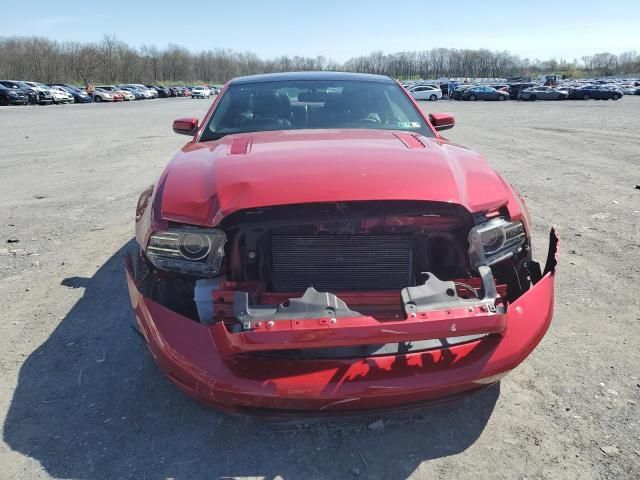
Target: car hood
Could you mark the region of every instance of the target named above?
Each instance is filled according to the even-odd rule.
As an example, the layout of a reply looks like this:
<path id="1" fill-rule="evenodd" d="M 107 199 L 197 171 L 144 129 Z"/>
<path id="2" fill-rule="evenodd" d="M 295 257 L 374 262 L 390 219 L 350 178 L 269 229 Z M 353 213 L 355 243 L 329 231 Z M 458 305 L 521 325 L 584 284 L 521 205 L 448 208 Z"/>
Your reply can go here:
<path id="1" fill-rule="evenodd" d="M 160 180 L 158 190 L 162 219 L 203 226 L 214 226 L 223 218 L 238 210 L 268 206 L 302 203 L 374 200 L 412 200 L 457 203 L 474 212 L 504 205 L 509 197 L 506 184 L 480 155 L 444 140 L 430 139 L 406 132 L 382 130 L 295 130 L 228 135 L 221 140 L 187 144 L 169 164 Z"/>

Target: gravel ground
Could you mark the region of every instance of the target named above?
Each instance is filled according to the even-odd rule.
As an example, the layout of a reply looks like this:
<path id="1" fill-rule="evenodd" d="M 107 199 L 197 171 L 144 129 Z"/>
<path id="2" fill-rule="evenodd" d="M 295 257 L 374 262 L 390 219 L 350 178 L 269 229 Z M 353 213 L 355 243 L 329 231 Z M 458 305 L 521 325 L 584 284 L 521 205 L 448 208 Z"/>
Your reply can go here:
<path id="1" fill-rule="evenodd" d="M 463 402 L 408 417 L 378 418 L 311 424 L 275 425 L 224 416 L 192 401 L 177 390 L 157 371 L 140 337 L 130 328 L 131 315 L 123 274 L 123 254 L 132 247 L 133 213 L 139 191 L 155 180 L 164 165 L 186 139 L 170 132 L 173 117 L 205 114 L 209 101 L 170 99 L 112 105 L 0 108 L 0 294 L 3 310 L 0 335 L 0 419 L 3 425 L 0 459 L 0 477 L 16 479 L 63 478 L 96 479 L 217 478 L 312 479 L 357 477 L 389 480 L 410 478 L 583 479 L 631 479 L 640 476 L 640 274 L 640 117 L 640 97 L 627 97 L 617 102 L 444 102 L 424 104 L 426 110 L 453 111 L 459 124 L 447 136 L 484 154 L 526 197 L 535 223 L 535 247 L 538 259 L 544 259 L 549 225 L 557 224 L 562 238 L 555 317 L 548 334 L 533 355 L 498 385 Z"/>

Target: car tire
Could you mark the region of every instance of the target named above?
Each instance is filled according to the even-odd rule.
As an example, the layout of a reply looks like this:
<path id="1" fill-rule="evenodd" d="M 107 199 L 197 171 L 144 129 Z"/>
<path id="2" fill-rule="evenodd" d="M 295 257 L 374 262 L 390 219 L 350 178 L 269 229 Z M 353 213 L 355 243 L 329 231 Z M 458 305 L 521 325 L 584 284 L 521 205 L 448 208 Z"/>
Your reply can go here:
<path id="1" fill-rule="evenodd" d="M 617 100 L 620 98 L 618 94 L 614 94 L 612 97 L 612 100 L 616 101 Z"/>
<path id="2" fill-rule="evenodd" d="M 536 101 L 537 99 L 536 95 L 531 95 L 529 99 L 531 101 Z"/>
<path id="3" fill-rule="evenodd" d="M 502 95 L 501 94 L 498 98 L 498 101 L 502 101 L 506 100 L 506 97 Z"/>
<path id="4" fill-rule="evenodd" d="M 436 101 L 438 99 L 436 95 L 434 94 L 433 94 L 428 98 L 432 101 Z"/>
<path id="5" fill-rule="evenodd" d="M 97 94 L 94 98 L 94 102 L 98 103 L 102 102 L 102 98 L 98 95 Z"/>
<path id="6" fill-rule="evenodd" d="M 476 96 L 472 94 L 472 95 L 469 96 L 469 100 L 471 101 L 475 101 L 476 100 Z"/>
<path id="7" fill-rule="evenodd" d="M 584 94 L 583 96 L 583 100 L 588 100 L 590 99 L 590 95 L 588 94 Z"/>

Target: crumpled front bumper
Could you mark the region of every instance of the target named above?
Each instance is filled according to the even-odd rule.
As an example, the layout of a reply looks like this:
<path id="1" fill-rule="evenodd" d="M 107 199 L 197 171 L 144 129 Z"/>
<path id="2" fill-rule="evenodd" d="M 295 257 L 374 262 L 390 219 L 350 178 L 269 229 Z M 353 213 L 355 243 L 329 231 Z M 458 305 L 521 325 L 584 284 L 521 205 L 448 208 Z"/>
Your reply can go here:
<path id="1" fill-rule="evenodd" d="M 440 338 L 479 332 L 492 333 L 478 340 L 434 350 L 368 358 L 296 359 L 251 356 L 251 352 L 267 349 L 261 340 L 268 339 L 268 349 L 278 345 L 278 332 L 259 332 L 248 335 L 228 333 L 222 323 L 208 326 L 183 317 L 141 294 L 132 274 L 130 261 L 127 266 L 127 278 L 132 305 L 139 325 L 155 360 L 172 381 L 187 393 L 204 402 L 228 410 L 246 412 L 333 412 L 391 408 L 433 402 L 474 390 L 495 382 L 525 359 L 539 343 L 549 327 L 553 313 L 555 268 L 557 262 L 558 238 L 554 228 L 551 233 L 548 259 L 542 278 L 517 300 L 509 305 L 507 312 L 475 316 L 454 312 L 431 315 L 403 332 L 399 327 L 386 332 L 384 327 L 358 326 L 330 329 L 329 325 L 313 329 L 314 335 L 304 330 L 295 331 L 284 339 L 287 348 L 298 348 L 299 344 L 289 344 L 292 338 L 301 343 L 311 340 L 320 345 L 352 345 L 388 341 L 391 337 L 397 341 L 422 338 Z"/>

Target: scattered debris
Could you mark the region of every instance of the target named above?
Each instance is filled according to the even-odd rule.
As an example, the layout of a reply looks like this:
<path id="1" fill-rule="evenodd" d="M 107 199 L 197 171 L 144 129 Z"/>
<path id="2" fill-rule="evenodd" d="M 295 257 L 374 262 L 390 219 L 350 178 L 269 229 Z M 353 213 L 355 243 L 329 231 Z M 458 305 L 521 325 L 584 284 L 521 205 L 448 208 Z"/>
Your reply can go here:
<path id="1" fill-rule="evenodd" d="M 614 204 L 618 204 L 619 202 L 615 200 L 612 200 L 613 205 Z"/>
<path id="2" fill-rule="evenodd" d="M 359 476 L 360 474 L 360 470 L 357 468 L 352 468 L 351 470 L 351 474 L 354 476 Z"/>
<path id="3" fill-rule="evenodd" d="M 380 420 L 374 422 L 368 425 L 368 428 L 373 431 L 383 431 L 385 428 L 384 422 L 381 418 Z"/>
<path id="4" fill-rule="evenodd" d="M 9 237 L 11 238 L 7 239 L 6 243 L 18 243 L 19 241 L 19 239 L 15 237 Z"/>
<path id="5" fill-rule="evenodd" d="M 569 253 L 573 255 L 576 255 L 577 254 L 576 250 L 571 249 L 570 251 L 569 249 Z"/>
<path id="6" fill-rule="evenodd" d="M 616 455 L 619 453 L 619 449 L 615 446 L 601 446 L 600 448 L 605 454 L 610 455 Z"/>
<path id="7" fill-rule="evenodd" d="M 635 187 L 635 189 L 640 190 L 640 184 L 636 184 Z"/>
<path id="8" fill-rule="evenodd" d="M 367 466 L 368 468 L 368 463 L 365 458 L 360 452 L 359 455 L 362 461 L 366 468 Z"/>
<path id="9" fill-rule="evenodd" d="M 47 198 L 46 195 L 38 194 L 33 197 L 36 199 L 42 199 Z"/>
<path id="10" fill-rule="evenodd" d="M 615 390 L 611 389 L 607 389 L 607 393 L 611 394 L 609 395 L 617 396 L 618 394 L 619 393 Z"/>

